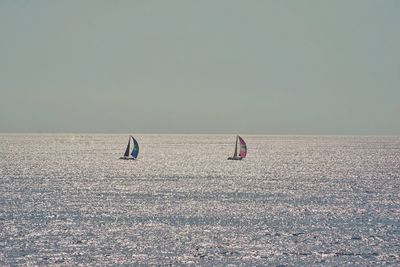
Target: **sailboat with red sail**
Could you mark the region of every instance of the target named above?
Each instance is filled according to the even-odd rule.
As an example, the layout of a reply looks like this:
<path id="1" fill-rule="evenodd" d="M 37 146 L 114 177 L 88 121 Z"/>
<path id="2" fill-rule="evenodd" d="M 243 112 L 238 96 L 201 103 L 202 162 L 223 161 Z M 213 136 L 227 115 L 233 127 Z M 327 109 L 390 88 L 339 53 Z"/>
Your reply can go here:
<path id="1" fill-rule="evenodd" d="M 233 157 L 228 157 L 228 160 L 241 160 L 246 157 L 247 153 L 247 146 L 244 140 L 238 134 L 236 137 L 236 142 L 235 149 Z M 238 152 L 238 141 L 240 145 L 239 151 L 239 155 Z"/>

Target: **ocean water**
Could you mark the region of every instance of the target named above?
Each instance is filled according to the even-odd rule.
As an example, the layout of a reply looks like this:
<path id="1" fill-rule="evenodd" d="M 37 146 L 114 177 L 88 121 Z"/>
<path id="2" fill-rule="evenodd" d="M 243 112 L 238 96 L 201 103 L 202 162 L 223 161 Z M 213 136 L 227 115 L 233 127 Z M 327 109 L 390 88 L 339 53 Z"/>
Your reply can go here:
<path id="1" fill-rule="evenodd" d="M 85 134 L 45 135 L 1 134 L 0 139 L 0 265 L 124 265 L 285 266 L 400 266 L 400 137 L 312 136 L 243 136 L 249 147 L 248 157 L 242 161 L 227 161 L 227 157 L 233 155 L 235 135 L 134 135 L 141 145 L 138 161 L 117 160 L 124 152 L 129 135 L 95 135 Z"/>

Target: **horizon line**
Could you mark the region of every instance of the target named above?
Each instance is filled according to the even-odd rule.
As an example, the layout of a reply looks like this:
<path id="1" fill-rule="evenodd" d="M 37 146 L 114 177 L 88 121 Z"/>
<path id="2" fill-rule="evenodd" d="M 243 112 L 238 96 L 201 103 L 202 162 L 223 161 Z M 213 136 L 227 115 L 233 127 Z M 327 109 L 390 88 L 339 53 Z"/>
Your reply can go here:
<path id="1" fill-rule="evenodd" d="M 231 135 L 264 136 L 359 136 L 370 137 L 400 137 L 400 134 L 376 134 L 354 133 L 234 133 L 230 132 L 220 133 L 198 133 L 192 132 L 178 133 L 172 133 L 164 132 L 166 133 L 152 132 L 154 133 L 146 132 L 136 132 L 138 133 L 130 132 L 0 132 L 0 135 L 92 135 L 153 135 Z"/>

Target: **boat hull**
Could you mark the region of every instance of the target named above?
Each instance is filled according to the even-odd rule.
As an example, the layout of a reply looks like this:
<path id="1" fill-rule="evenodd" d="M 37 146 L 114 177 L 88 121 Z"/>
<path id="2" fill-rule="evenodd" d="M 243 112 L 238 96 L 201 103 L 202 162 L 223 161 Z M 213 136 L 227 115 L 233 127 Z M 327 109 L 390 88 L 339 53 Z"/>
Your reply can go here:
<path id="1" fill-rule="evenodd" d="M 118 159 L 127 160 L 137 160 L 135 158 L 131 157 L 121 157 Z"/>
<path id="2" fill-rule="evenodd" d="M 242 157 L 228 157 L 228 160 L 242 160 Z"/>

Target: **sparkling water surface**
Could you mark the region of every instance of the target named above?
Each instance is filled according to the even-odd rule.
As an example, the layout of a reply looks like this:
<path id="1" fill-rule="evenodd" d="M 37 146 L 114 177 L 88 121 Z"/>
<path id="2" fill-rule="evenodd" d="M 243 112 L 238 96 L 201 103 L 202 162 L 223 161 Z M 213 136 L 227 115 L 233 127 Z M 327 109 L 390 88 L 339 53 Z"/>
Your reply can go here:
<path id="1" fill-rule="evenodd" d="M 255 136 L 243 135 L 249 149 L 248 157 L 241 161 L 227 161 L 227 157 L 233 155 L 235 135 L 134 135 L 141 145 L 138 161 L 127 161 L 118 159 L 124 152 L 129 135 L 97 135 L 83 134 L 45 135 L 1 134 L 0 139 L 0 265 L 195 265 L 218 266 L 228 265 L 285 266 L 353 266 L 400 265 L 400 137 L 306 136 Z"/>

